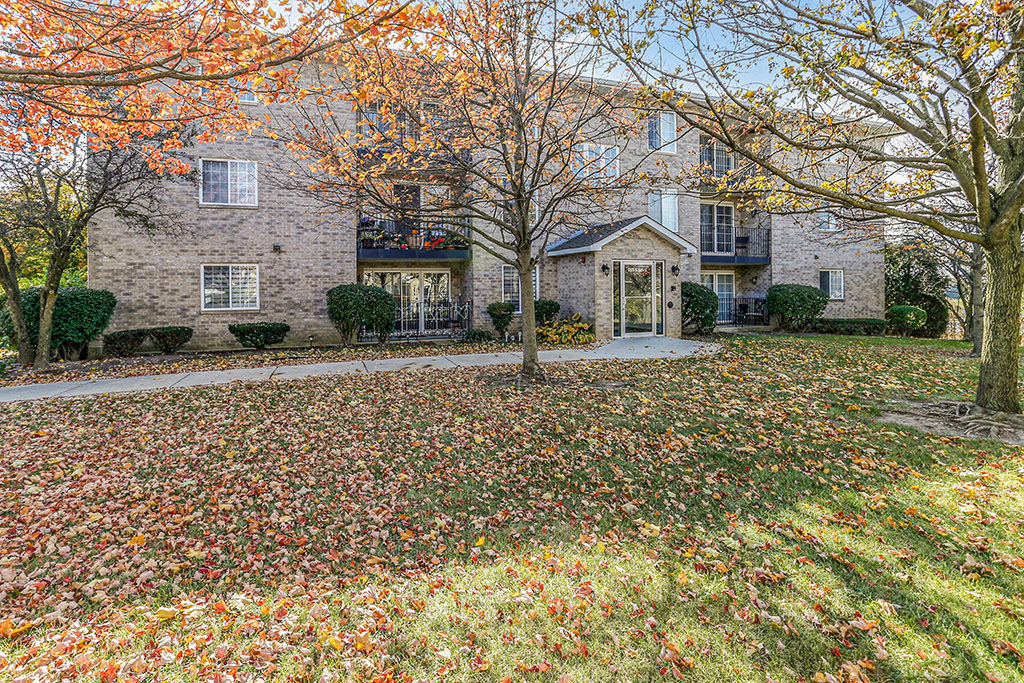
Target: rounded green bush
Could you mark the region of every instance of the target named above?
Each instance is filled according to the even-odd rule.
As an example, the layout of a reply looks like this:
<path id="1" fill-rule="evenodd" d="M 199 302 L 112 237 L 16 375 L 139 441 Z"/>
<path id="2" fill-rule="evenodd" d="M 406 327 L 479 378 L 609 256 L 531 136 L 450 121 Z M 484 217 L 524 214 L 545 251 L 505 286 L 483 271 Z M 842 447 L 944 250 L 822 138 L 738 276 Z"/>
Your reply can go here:
<path id="1" fill-rule="evenodd" d="M 134 355 L 149 336 L 149 330 L 145 329 L 130 329 L 109 333 L 104 335 L 103 344 L 103 352 L 105 356 L 127 357 Z"/>
<path id="2" fill-rule="evenodd" d="M 488 305 L 487 311 L 495 328 L 500 336 L 504 336 L 513 319 L 515 312 L 515 307 L 512 303 L 506 302 L 495 302 Z"/>
<path id="3" fill-rule="evenodd" d="M 327 291 L 328 314 L 331 321 L 342 336 L 344 343 L 353 343 L 361 325 L 374 331 L 380 343 L 384 343 L 395 328 L 395 321 L 398 305 L 392 295 L 383 288 L 362 284 L 349 284 L 335 287 Z"/>
<path id="4" fill-rule="evenodd" d="M 543 299 L 538 299 L 534 301 L 535 311 L 535 317 L 537 328 L 548 324 L 555 320 L 560 310 L 560 304 L 555 301 Z"/>
<path id="5" fill-rule="evenodd" d="M 828 297 L 820 288 L 795 284 L 779 284 L 768 288 L 766 304 L 769 314 L 775 317 L 781 329 L 789 331 L 802 331 L 821 317 L 828 303 Z"/>
<path id="6" fill-rule="evenodd" d="M 484 343 L 493 341 L 494 337 L 492 333 L 486 330 L 478 329 L 474 329 L 466 332 L 462 339 L 463 342 L 470 343 Z"/>
<path id="7" fill-rule="evenodd" d="M 180 326 L 171 326 L 167 327 L 151 328 L 147 330 L 149 336 L 153 341 L 155 345 L 163 354 L 168 355 L 176 353 L 180 348 L 190 341 L 194 333 L 192 328 Z"/>
<path id="8" fill-rule="evenodd" d="M 923 295 L 913 304 L 925 311 L 927 318 L 924 325 L 911 333 L 916 337 L 933 338 L 939 338 L 946 332 L 949 322 L 949 308 L 944 298 L 930 295 Z"/>
<path id="9" fill-rule="evenodd" d="M 243 347 L 259 350 L 265 349 L 269 346 L 283 342 L 290 330 L 290 325 L 280 322 L 255 322 L 234 324 L 228 326 L 229 331 Z"/>
<path id="10" fill-rule="evenodd" d="M 926 311 L 919 307 L 915 306 L 897 305 L 889 308 L 886 313 L 886 319 L 888 323 L 890 331 L 897 335 L 904 336 L 922 328 L 927 323 L 927 315 Z"/>
<path id="11" fill-rule="evenodd" d="M 716 293 L 709 288 L 694 282 L 681 282 L 680 287 L 680 307 L 682 330 L 691 329 L 697 334 L 710 334 L 714 329 L 718 320 L 719 299 Z"/>
<path id="12" fill-rule="evenodd" d="M 111 292 L 104 290 L 94 290 L 81 287 L 61 287 L 58 291 L 53 316 L 51 346 L 52 356 L 67 359 L 78 358 L 86 346 L 107 327 L 116 305 L 116 299 Z M 31 288 L 22 292 L 21 297 L 22 306 L 31 344 L 37 346 L 40 314 L 40 288 Z M 15 331 L 6 302 L 6 297 L 0 295 L 0 332 L 10 340 L 15 340 Z"/>

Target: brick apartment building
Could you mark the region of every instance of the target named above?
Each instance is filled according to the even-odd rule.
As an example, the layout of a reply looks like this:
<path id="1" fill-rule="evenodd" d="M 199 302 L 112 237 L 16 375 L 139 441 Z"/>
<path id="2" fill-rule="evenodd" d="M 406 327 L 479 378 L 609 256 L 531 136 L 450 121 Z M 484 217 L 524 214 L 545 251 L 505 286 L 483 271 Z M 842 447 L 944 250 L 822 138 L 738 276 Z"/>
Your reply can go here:
<path id="1" fill-rule="evenodd" d="M 325 291 L 341 283 L 364 282 L 389 289 L 401 306 L 397 337 L 459 336 L 467 328 L 492 329 L 486 306 L 495 301 L 519 302 L 519 278 L 514 270 L 489 253 L 448 239 L 438 245 L 435 232 L 414 229 L 390 217 L 329 208 L 273 179 L 276 171 L 293 162 L 281 143 L 257 137 L 200 145 L 193 149 L 199 179 L 196 184 L 168 183 L 169 200 L 183 209 L 187 232 L 175 235 L 137 235 L 109 217 L 89 229 L 89 286 L 112 291 L 119 300 L 109 330 L 181 324 L 196 329 L 190 348 L 229 348 L 236 345 L 227 325 L 238 322 L 281 321 L 290 325 L 289 345 L 330 344 L 342 341 L 327 317 Z M 592 227 L 557 240 L 548 247 L 534 275 L 539 298 L 559 301 L 562 315 L 578 314 L 594 324 L 598 339 L 650 335 L 681 336 L 677 285 L 683 281 L 700 282 L 718 292 L 720 326 L 766 325 L 765 294 L 773 283 L 794 283 L 822 287 L 829 295 L 826 317 L 882 317 L 884 308 L 884 266 L 878 245 L 838 243 L 828 219 L 743 213 L 728 192 L 644 187 L 632 191 L 614 215 L 595 215 Z M 652 117 L 646 140 L 602 141 L 612 155 L 641 153 L 669 171 L 679 172 L 701 159 L 723 174 L 735 163 L 725 149 L 707 144 L 696 131 L 676 131 L 674 113 Z M 263 103 L 242 100 L 258 114 Z M 350 125 L 359 126 L 358 113 L 352 111 Z"/>

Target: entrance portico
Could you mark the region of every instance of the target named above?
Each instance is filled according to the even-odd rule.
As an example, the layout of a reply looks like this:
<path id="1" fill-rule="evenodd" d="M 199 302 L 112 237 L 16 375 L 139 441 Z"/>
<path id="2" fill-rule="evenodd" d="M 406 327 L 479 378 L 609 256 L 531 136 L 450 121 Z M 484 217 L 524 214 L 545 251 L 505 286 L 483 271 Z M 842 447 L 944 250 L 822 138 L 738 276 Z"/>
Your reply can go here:
<path id="1" fill-rule="evenodd" d="M 546 253 L 557 270 L 557 289 L 562 315 L 578 313 L 595 324 L 595 333 L 599 339 L 666 336 L 680 337 L 678 285 L 682 280 L 696 281 L 699 277 L 699 261 L 697 247 L 649 217 L 638 217 L 589 228 L 552 245 Z"/>

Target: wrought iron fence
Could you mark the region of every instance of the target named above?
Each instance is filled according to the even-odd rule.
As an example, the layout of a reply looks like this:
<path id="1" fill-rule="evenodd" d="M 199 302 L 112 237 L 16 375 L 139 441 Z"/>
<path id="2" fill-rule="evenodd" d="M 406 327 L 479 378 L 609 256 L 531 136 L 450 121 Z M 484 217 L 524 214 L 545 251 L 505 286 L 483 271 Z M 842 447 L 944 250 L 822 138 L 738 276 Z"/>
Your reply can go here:
<path id="1" fill-rule="evenodd" d="M 432 338 L 461 338 L 470 328 L 471 323 L 472 301 L 466 302 L 443 302 L 424 304 L 408 304 L 399 306 L 396 312 L 395 330 L 390 338 L 395 339 Z M 376 335 L 371 328 L 359 327 L 359 341 L 370 341 L 376 339 Z"/>
<path id="2" fill-rule="evenodd" d="M 718 325 L 753 326 L 770 325 L 770 320 L 766 304 L 766 297 L 736 297 L 732 298 L 720 298 Z"/>

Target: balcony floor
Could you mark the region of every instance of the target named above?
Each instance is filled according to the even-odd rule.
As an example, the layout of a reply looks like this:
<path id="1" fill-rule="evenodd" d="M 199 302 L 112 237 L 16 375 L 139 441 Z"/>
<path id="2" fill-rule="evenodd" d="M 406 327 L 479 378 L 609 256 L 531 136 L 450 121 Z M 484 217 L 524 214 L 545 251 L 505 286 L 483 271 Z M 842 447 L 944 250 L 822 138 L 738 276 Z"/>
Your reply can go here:
<path id="1" fill-rule="evenodd" d="M 405 260 L 428 261 L 454 261 L 469 260 L 471 256 L 471 249 L 405 249 L 383 248 L 367 248 L 357 247 L 357 259 L 365 261 L 398 261 Z"/>

